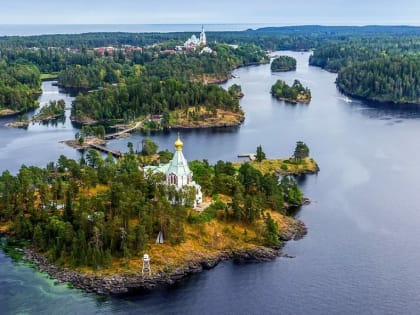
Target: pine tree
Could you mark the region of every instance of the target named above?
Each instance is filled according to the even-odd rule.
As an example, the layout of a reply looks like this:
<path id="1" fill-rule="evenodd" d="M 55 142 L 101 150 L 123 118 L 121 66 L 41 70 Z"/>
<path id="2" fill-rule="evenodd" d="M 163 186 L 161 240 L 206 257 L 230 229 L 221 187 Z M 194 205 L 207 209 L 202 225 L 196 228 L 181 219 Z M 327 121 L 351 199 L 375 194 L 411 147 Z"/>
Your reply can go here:
<path id="1" fill-rule="evenodd" d="M 298 141 L 296 144 L 296 147 L 293 156 L 297 162 L 309 156 L 309 149 L 307 145 L 303 142 L 302 141 Z"/>
<path id="2" fill-rule="evenodd" d="M 265 159 L 266 159 L 266 157 L 265 153 L 264 153 L 261 145 L 259 145 L 258 147 L 257 145 L 256 155 L 256 159 L 259 163 L 260 162 Z"/>
<path id="3" fill-rule="evenodd" d="M 72 197 L 70 189 L 69 188 L 66 192 L 66 200 L 64 210 L 63 220 L 68 222 L 73 223 L 74 219 L 74 215 L 72 203 Z"/>

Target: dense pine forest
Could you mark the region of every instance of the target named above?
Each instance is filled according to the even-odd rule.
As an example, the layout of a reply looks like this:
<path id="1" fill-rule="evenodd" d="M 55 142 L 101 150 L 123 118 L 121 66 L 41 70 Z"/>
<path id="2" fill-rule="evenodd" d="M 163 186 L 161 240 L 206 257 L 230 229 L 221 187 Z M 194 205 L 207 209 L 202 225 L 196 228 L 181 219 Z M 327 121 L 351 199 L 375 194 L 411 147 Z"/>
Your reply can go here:
<path id="1" fill-rule="evenodd" d="M 10 66 L 4 61 L 0 60 L 0 113 L 2 109 L 8 109 L 12 111 L 27 111 L 38 107 L 37 97 L 41 93 L 40 89 L 41 87 L 40 72 L 36 66 L 28 64 L 15 64 Z"/>
<path id="2" fill-rule="evenodd" d="M 283 72 L 296 70 L 296 61 L 297 60 L 292 57 L 288 56 L 279 56 L 272 61 L 271 66 L 271 71 L 276 72 Z"/>
<path id="3" fill-rule="evenodd" d="M 0 176 L 0 221 L 9 225 L 9 231 L 19 239 L 30 239 L 37 248 L 55 263 L 73 266 L 89 266 L 94 268 L 109 266 L 113 258 L 127 259 L 131 257 L 138 257 L 153 241 L 159 231 L 163 231 L 166 241 L 175 244 L 182 243 L 186 239 L 185 226 L 211 220 L 242 223 L 251 226 L 258 220 L 262 219 L 264 210 L 270 208 L 284 214 L 288 214 L 286 205 L 301 205 L 303 196 L 293 178 L 285 177 L 279 182 L 277 175 L 271 174 L 263 175 L 247 163 L 243 164 L 237 171 L 230 162 L 219 161 L 216 165 L 197 161 L 191 162 L 195 180 L 202 185 L 205 194 L 215 196 L 222 194 L 229 197 L 232 202 L 224 202 L 216 198 L 208 209 L 200 214 L 190 208 L 195 193 L 187 189 L 179 191 L 162 183 L 162 175 L 144 174 L 138 167 L 138 156 L 131 151 L 116 162 L 111 156 L 103 159 L 99 153 L 91 149 L 85 157 L 78 161 L 61 156 L 57 163 L 49 163 L 46 168 L 31 167 L 23 166 L 15 176 L 6 171 Z M 278 230 L 274 221 L 267 217 L 262 221 L 266 224 L 259 237 L 262 243 L 268 245 L 276 245 Z"/>
<path id="4" fill-rule="evenodd" d="M 345 43 L 332 43 L 316 49 L 310 59 L 310 64 L 321 67 L 329 71 L 338 72 L 337 85 L 340 90 L 349 95 L 374 100 L 398 103 L 420 103 L 419 95 L 420 87 L 418 73 L 420 69 L 420 38 L 418 34 L 402 35 L 391 34 L 387 37 L 382 36 L 370 38 L 354 38 Z"/>
<path id="5" fill-rule="evenodd" d="M 90 89 L 105 88 L 113 84 L 130 84 L 141 81 L 140 77 L 149 80 L 158 80 L 175 79 L 184 84 L 188 81 L 207 83 L 216 82 L 226 79 L 233 68 L 268 61 L 263 50 L 315 50 L 309 63 L 337 73 L 346 67 L 352 67 L 361 62 L 354 71 L 367 67 L 364 71 L 381 72 L 382 62 L 372 60 L 379 58 L 417 59 L 420 46 L 420 29 L 416 27 L 393 26 L 339 27 L 307 26 L 290 27 L 266 28 L 236 32 L 208 32 L 209 46 L 213 49 L 213 53 L 191 52 L 187 54 L 174 54 L 172 50 L 177 45 L 181 45 L 192 33 L 96 33 L 65 35 L 49 35 L 22 37 L 14 36 L 0 37 L 0 110 L 4 113 L 19 111 L 27 111 L 37 107 L 36 98 L 40 90 L 40 78 L 58 76 L 59 85 L 81 89 Z M 348 84 L 341 83 L 340 88 L 345 92 L 360 96 L 369 95 L 373 98 L 404 102 L 416 102 L 414 94 L 405 87 L 407 80 L 412 75 L 404 70 L 412 68 L 401 65 L 401 75 L 386 73 L 388 82 L 381 90 L 380 94 L 376 96 L 377 88 L 366 90 L 365 86 L 353 86 L 347 91 Z M 100 53 L 93 48 L 113 46 L 117 49 L 113 52 Z M 189 104 L 195 106 L 202 105 L 214 107 L 216 103 L 206 104 Z M 145 104 L 146 108 L 155 101 L 149 98 Z M 98 92 L 95 104 L 104 97 Z M 416 66 L 419 63 L 410 61 L 414 65 L 413 71 L 418 72 Z M 347 77 L 352 70 L 348 70 L 342 77 Z M 131 49 L 127 47 L 139 47 L 142 49 Z M 398 84 L 398 78 L 405 82 Z M 374 85 L 384 85 L 377 81 Z M 217 44 L 215 43 L 227 43 L 232 45 Z M 120 102 L 117 106 L 126 106 Z M 357 90 L 364 93 L 353 93 Z M 137 94 L 129 97 L 136 98 Z"/>
<path id="6" fill-rule="evenodd" d="M 294 82 L 290 87 L 286 82 L 282 80 L 278 80 L 271 88 L 271 94 L 278 99 L 293 103 L 309 103 L 311 99 L 311 93 L 309 88 L 303 86 L 299 80 L 294 80 Z"/>
<path id="7" fill-rule="evenodd" d="M 339 73 L 337 79 L 337 84 L 340 90 L 347 94 L 372 100 L 383 101 L 389 101 L 397 103 L 413 103 L 420 104 L 420 54 L 414 54 L 403 56 L 386 56 L 363 62 L 357 63 L 342 69 Z"/>

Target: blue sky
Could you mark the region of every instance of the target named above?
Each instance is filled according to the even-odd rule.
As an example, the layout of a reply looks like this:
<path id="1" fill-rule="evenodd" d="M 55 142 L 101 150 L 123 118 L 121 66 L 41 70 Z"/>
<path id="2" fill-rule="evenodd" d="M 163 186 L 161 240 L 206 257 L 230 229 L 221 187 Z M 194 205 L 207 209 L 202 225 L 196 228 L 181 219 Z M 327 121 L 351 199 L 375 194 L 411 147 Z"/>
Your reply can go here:
<path id="1" fill-rule="evenodd" d="M 199 23 L 269 23 L 281 25 L 319 24 L 330 25 L 400 24 L 420 25 L 420 1 L 416 0 L 288 0 L 243 0 L 239 1 L 231 0 L 202 0 L 198 1 L 184 0 L 169 1 L 165 0 L 130 0 L 72 0 L 68 1 L 54 0 L 0 0 L 0 24 L 137 24 L 167 24 L 174 23 L 178 24 Z"/>

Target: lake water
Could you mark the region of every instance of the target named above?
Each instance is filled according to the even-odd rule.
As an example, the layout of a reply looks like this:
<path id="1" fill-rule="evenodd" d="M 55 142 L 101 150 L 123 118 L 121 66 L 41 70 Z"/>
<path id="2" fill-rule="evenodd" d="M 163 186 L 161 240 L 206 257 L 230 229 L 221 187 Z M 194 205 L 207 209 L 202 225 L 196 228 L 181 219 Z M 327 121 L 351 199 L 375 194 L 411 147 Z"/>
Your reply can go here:
<path id="1" fill-rule="evenodd" d="M 236 160 L 237 153 L 252 152 L 260 143 L 268 157 L 291 156 L 297 140 L 304 140 L 322 169 L 318 175 L 307 176 L 300 181 L 303 192 L 313 201 L 296 215 L 308 225 L 309 233 L 303 240 L 288 243 L 283 250 L 295 259 L 280 258 L 268 263 L 238 265 L 230 262 L 223 263 L 212 270 L 193 276 L 175 287 L 136 297 L 121 299 L 110 298 L 104 299 L 61 285 L 55 286 L 54 281 L 21 263 L 17 264 L 0 252 L 0 313 L 91 314 L 124 314 L 128 313 L 161 314 L 404 314 L 417 314 L 420 308 L 420 206 L 419 185 L 420 165 L 417 159 L 420 155 L 420 142 L 415 140 L 420 132 L 420 112 L 419 108 L 394 109 L 356 101 L 348 103 L 337 90 L 334 83 L 336 75 L 308 65 L 309 53 L 286 52 L 298 60 L 297 72 L 272 74 L 268 65 L 238 69 L 233 73 L 239 77 L 231 80 L 226 84 L 241 84 L 245 97 L 240 101 L 246 113 L 246 121 L 241 127 L 229 130 L 191 131 L 181 133 L 184 144 L 184 153 L 187 159 Z M 61 153 L 76 158 L 79 153 L 58 142 L 73 138 L 76 131 L 68 121 L 64 125 L 52 126 L 30 125 L 27 131 L 0 127 L 0 169 L 16 171 L 21 163 L 45 166 L 48 161 L 57 159 Z M 312 102 L 308 105 L 291 105 L 273 99 L 269 93 L 271 85 L 280 78 L 290 83 L 296 78 L 312 90 Z M 149 136 L 163 149 L 171 149 L 176 133 L 159 134 Z M 144 135 L 136 134 L 130 138 L 115 140 L 107 144 L 112 148 L 126 150 L 128 140 L 138 146 Z M 44 94 L 44 99 L 65 97 L 67 102 L 72 101 L 69 96 L 55 93 L 56 88 L 44 82 L 44 89 L 52 94 Z M 9 119 L 1 119 L 1 125 Z"/>

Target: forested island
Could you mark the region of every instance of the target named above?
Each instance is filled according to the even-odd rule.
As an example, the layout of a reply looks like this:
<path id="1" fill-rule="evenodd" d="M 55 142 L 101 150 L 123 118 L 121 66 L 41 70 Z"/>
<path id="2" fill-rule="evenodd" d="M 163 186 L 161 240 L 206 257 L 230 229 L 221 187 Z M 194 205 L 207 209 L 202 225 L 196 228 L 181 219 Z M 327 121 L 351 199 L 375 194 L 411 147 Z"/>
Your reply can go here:
<path id="1" fill-rule="evenodd" d="M 264 260 L 271 259 L 280 254 L 277 250 L 285 240 L 302 236 L 306 231 L 302 223 L 290 217 L 294 208 L 303 204 L 305 200 L 293 177 L 285 176 L 279 182 L 278 175 L 270 171 L 261 172 L 248 163 L 244 163 L 238 167 L 229 162 L 218 161 L 214 166 L 205 161 L 191 161 L 190 167 L 194 174 L 194 180 L 200 184 L 205 197 L 204 210 L 198 211 L 191 208 L 195 194 L 186 186 L 182 191 L 164 183 L 161 173 L 146 175 L 139 167 L 147 158 L 149 153 L 156 154 L 157 146 L 150 142 L 140 155 L 135 154 L 129 145 L 129 152 L 116 161 L 110 156 L 104 159 L 97 151 L 90 150 L 85 157 L 77 161 L 61 156 L 57 163 L 51 162 L 44 168 L 22 166 L 18 174 L 13 175 L 6 171 L 0 176 L 0 230 L 17 240 L 30 240 L 25 256 L 62 281 L 68 281 L 79 287 L 103 294 L 115 294 L 170 284 L 188 274 L 213 266 L 222 259 L 232 258 Z M 141 275 L 141 257 L 146 250 L 153 258 L 152 276 L 148 277 Z M 300 150 L 297 145 L 293 159 L 305 159 L 310 150 Z M 165 244 L 156 244 L 155 239 L 159 232 L 164 232 Z M 20 256 L 14 249 L 17 243 L 11 241 L 12 246 L 6 247 L 14 255 Z M 159 155 L 170 157 L 164 150 Z M 106 279 L 119 279 L 114 283 Z"/>
<path id="2" fill-rule="evenodd" d="M 16 121 L 12 122 L 6 124 L 7 127 L 27 128 L 30 122 L 48 122 L 53 120 L 62 119 L 65 117 L 65 100 L 60 100 L 58 101 L 51 101 L 40 109 L 40 111 L 30 119 L 28 117 L 26 114 L 20 115 Z"/>
<path id="3" fill-rule="evenodd" d="M 290 103 L 309 103 L 311 100 L 311 93 L 309 88 L 305 87 L 301 84 L 299 80 L 295 80 L 291 87 L 283 80 L 279 80 L 271 87 L 271 94 L 279 100 L 283 100 Z"/>
<path id="4" fill-rule="evenodd" d="M 276 72 L 284 72 L 296 70 L 296 59 L 292 57 L 288 56 L 279 56 L 272 61 L 271 66 L 271 71 Z"/>
<path id="5" fill-rule="evenodd" d="M 47 121 L 54 120 L 65 116 L 65 101 L 61 99 L 62 100 L 56 101 L 51 101 L 40 109 L 39 113 L 35 115 L 32 119 L 32 121 Z"/>

